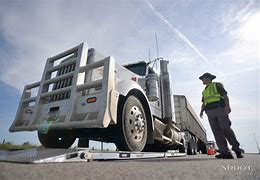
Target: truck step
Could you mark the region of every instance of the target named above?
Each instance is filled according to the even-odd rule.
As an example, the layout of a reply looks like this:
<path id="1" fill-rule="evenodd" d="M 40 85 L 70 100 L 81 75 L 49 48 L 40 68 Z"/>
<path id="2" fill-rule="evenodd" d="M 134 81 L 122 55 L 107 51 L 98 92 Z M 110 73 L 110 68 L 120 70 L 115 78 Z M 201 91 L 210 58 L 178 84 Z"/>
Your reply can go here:
<path id="1" fill-rule="evenodd" d="M 0 161 L 8 162 L 27 163 L 37 164 L 41 163 L 45 163 L 78 162 L 98 161 L 103 160 L 123 160 L 140 159 L 159 158 L 176 157 L 185 156 L 185 153 L 169 152 L 134 152 L 112 151 L 96 151 L 90 150 L 86 148 L 81 148 L 59 149 L 37 149 L 33 149 L 16 151 L 12 152 L 8 152 L 0 154 Z"/>

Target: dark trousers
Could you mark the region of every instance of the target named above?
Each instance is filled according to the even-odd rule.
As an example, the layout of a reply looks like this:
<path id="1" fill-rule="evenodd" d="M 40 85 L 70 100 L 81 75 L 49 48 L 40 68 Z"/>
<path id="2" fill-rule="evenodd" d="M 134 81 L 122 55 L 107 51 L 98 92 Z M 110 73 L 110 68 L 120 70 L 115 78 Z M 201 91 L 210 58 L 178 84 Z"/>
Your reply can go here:
<path id="1" fill-rule="evenodd" d="M 231 122 L 228 115 L 222 107 L 219 107 L 214 109 L 208 110 L 206 111 L 211 128 L 216 141 L 217 145 L 219 149 L 220 153 L 229 153 L 229 151 L 226 140 L 228 140 L 229 144 L 232 145 L 232 150 L 236 152 L 240 152 L 239 144 L 233 131 L 231 128 Z"/>

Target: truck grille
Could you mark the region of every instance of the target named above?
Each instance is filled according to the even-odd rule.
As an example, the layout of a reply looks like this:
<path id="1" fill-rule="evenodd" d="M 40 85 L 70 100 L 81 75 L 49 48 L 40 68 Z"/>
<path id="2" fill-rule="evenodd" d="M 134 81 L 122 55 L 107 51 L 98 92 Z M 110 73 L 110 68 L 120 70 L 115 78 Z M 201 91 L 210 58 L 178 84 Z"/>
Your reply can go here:
<path id="1" fill-rule="evenodd" d="M 52 88 L 52 92 L 54 90 L 62 89 L 62 88 L 71 86 L 73 77 L 74 76 L 67 78 L 54 83 Z M 73 72 L 75 69 L 75 63 L 72 64 L 67 66 L 66 66 L 58 70 L 57 73 L 56 77 L 61 76 L 68 73 Z M 57 101 L 65 99 L 69 99 L 70 97 L 70 92 L 64 92 L 66 93 L 61 93 L 57 95 L 54 95 L 51 99 L 51 101 Z M 62 61 L 64 62 L 60 62 L 63 63 L 67 61 Z"/>

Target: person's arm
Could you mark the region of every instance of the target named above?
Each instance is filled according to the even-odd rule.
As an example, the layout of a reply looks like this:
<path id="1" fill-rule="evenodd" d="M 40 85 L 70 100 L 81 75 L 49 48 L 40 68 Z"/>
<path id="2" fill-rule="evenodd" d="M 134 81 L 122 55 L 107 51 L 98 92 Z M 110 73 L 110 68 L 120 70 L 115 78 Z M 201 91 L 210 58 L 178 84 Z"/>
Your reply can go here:
<path id="1" fill-rule="evenodd" d="M 217 89 L 218 91 L 224 99 L 225 106 L 224 108 L 226 113 L 228 114 L 232 111 L 231 110 L 229 102 L 229 99 L 227 95 L 227 92 L 224 87 L 223 84 L 219 83 L 217 83 Z"/>
<path id="2" fill-rule="evenodd" d="M 200 117 L 203 118 L 203 113 L 205 109 L 205 106 L 203 102 L 201 106 Z"/>
<path id="3" fill-rule="evenodd" d="M 228 115 L 231 111 L 230 104 L 229 103 L 229 99 L 227 95 L 222 96 L 224 97 L 225 105 L 225 111 Z"/>

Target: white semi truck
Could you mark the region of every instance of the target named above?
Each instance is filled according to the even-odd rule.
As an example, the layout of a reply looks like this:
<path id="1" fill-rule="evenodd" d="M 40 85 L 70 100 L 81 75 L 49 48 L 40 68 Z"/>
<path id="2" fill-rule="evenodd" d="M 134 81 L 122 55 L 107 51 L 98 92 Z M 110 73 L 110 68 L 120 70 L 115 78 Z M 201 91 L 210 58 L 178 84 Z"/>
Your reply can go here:
<path id="1" fill-rule="evenodd" d="M 105 57 L 101 55 L 93 48 L 88 49 L 86 42 L 47 59 L 42 76 L 41 81 L 27 85 L 24 88 L 15 119 L 9 130 L 10 132 L 23 131 L 37 131 L 39 140 L 44 147 L 49 148 L 69 148 L 74 142 L 79 137 L 78 146 L 87 147 L 89 140 L 92 140 L 115 143 L 118 149 L 122 151 L 166 151 L 170 149 L 178 149 L 182 152 L 187 151 L 188 154 L 195 154 L 195 152 L 200 150 L 205 152 L 206 144 L 206 133 L 194 112 L 188 121 L 181 112 L 189 113 L 189 109 L 185 103 L 183 108 L 174 107 L 174 98 L 171 90 L 170 77 L 168 70 L 168 61 L 159 58 L 153 61 L 147 62 L 141 61 L 136 63 L 123 66 L 119 65 L 115 62 L 113 57 Z M 186 121 L 191 126 L 196 126 L 196 130 L 186 129 L 181 126 L 181 121 Z M 31 92 L 37 92 L 35 95 Z M 177 112 L 175 119 L 175 112 Z"/>

